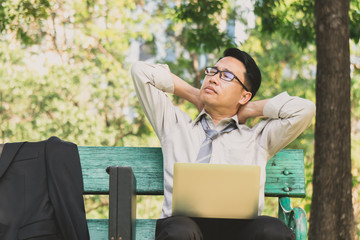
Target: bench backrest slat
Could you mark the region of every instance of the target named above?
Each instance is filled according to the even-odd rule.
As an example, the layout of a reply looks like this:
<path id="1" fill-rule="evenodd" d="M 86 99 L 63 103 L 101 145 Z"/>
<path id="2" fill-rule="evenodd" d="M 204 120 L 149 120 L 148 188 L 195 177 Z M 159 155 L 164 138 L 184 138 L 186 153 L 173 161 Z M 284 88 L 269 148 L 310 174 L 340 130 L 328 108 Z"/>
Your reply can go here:
<path id="1" fill-rule="evenodd" d="M 105 170 L 109 166 L 131 166 L 135 175 L 137 184 L 137 194 L 142 195 L 159 195 L 163 194 L 163 168 L 161 148 L 135 147 L 90 147 L 78 146 L 83 172 L 85 194 L 108 194 L 109 190 L 109 177 Z M 265 196 L 278 196 L 305 197 L 305 191 L 304 166 L 303 162 L 304 158 L 302 150 L 295 150 L 285 149 L 278 153 L 268 162 L 266 170 L 267 174 L 267 178 L 265 188 Z"/>
<path id="2" fill-rule="evenodd" d="M 163 194 L 163 178 L 162 153 L 160 148 L 138 147 L 84 147 L 78 146 L 83 172 L 84 186 L 86 195 L 94 193 L 101 194 L 108 194 L 109 188 L 109 176 L 105 170 L 108 166 L 131 166 L 136 177 L 138 194 L 160 195 Z"/>
<path id="3" fill-rule="evenodd" d="M 305 197 L 305 180 L 304 161 L 304 157 L 303 150 L 295 149 L 284 149 L 278 153 L 268 161 L 266 169 L 266 173 L 265 196 L 279 196 L 283 195 L 293 197 Z"/>

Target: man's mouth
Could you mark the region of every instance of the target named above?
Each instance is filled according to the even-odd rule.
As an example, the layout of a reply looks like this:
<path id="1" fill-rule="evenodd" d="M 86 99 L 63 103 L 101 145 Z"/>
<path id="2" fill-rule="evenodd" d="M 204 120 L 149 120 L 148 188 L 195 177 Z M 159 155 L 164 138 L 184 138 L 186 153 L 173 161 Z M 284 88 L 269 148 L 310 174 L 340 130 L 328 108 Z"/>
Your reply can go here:
<path id="1" fill-rule="evenodd" d="M 209 86 L 207 86 L 204 90 L 206 91 L 204 92 L 211 93 L 217 93 L 213 87 Z"/>

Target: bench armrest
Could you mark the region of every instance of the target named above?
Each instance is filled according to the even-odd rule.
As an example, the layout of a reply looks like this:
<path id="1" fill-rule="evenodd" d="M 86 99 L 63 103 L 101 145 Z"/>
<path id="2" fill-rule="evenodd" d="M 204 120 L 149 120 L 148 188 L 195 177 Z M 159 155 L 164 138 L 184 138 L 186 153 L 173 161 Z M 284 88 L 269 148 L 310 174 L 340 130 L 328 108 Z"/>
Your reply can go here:
<path id="1" fill-rule="evenodd" d="M 306 213 L 302 208 L 296 207 L 297 208 L 292 208 L 290 200 L 290 198 L 286 197 L 279 197 L 279 206 L 278 215 L 279 219 L 283 221 L 286 225 L 294 231 L 296 236 L 296 240 L 306 240 L 307 238 L 307 224 Z"/>
<path id="2" fill-rule="evenodd" d="M 109 183 L 109 239 L 112 240 L 125 239 L 134 240 L 136 234 L 135 230 L 136 212 L 136 180 L 131 167 L 109 167 L 105 170 L 110 174 Z"/>

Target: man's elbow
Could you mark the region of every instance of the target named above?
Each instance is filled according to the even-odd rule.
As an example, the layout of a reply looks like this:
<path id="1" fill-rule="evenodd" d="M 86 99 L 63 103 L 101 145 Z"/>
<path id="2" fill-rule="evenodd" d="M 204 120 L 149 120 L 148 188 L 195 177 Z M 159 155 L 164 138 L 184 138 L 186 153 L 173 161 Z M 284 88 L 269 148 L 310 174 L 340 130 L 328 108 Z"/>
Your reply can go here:
<path id="1" fill-rule="evenodd" d="M 306 108 L 308 113 L 311 118 L 313 118 L 315 116 L 316 112 L 316 107 L 315 103 L 309 100 L 307 100 L 307 106 Z"/>
<path id="2" fill-rule="evenodd" d="M 133 79 L 136 79 L 136 77 L 139 77 L 144 74 L 145 63 L 141 61 L 137 61 L 132 64 L 130 72 L 131 72 L 131 75 Z"/>
<path id="3" fill-rule="evenodd" d="M 303 119 L 306 120 L 307 120 L 309 126 L 311 124 L 312 120 L 314 117 L 316 113 L 316 106 L 314 102 L 305 99 L 303 107 L 302 116 Z"/>

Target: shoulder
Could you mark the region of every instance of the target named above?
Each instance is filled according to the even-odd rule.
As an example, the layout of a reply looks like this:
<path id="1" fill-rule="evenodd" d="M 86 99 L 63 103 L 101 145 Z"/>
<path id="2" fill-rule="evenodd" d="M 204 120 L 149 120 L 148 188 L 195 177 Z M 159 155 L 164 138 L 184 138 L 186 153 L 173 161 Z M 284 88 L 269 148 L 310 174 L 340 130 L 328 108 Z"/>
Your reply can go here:
<path id="1" fill-rule="evenodd" d="M 77 145 L 74 143 L 62 140 L 59 138 L 55 136 L 51 136 L 46 142 L 47 147 L 53 148 L 55 149 L 61 147 L 62 149 L 67 148 L 72 149 L 77 148 Z"/>

